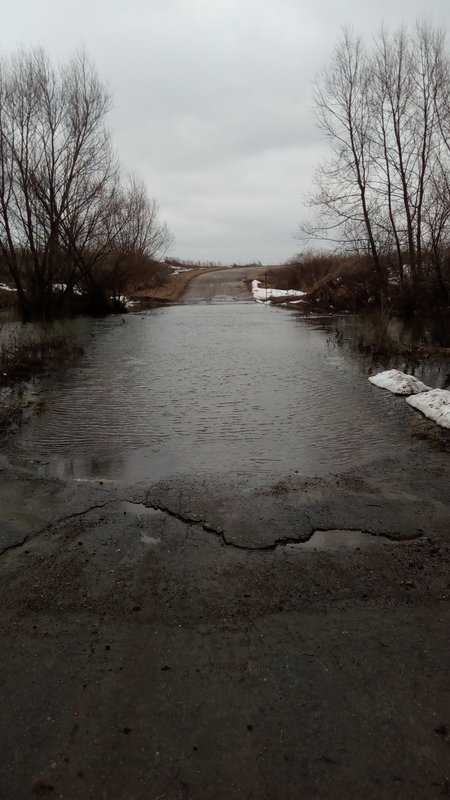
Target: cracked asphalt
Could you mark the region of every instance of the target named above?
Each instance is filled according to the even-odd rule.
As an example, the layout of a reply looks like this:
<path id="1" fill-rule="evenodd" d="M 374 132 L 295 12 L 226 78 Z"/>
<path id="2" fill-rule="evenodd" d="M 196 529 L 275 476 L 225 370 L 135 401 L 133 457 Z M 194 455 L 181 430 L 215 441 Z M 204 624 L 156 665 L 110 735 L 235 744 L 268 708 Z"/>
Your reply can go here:
<path id="1" fill-rule="evenodd" d="M 244 482 L 223 475 L 200 480 L 193 476 L 130 486 L 45 480 L 2 461 L 0 488 L 0 618 L 1 642 L 0 703 L 3 736 L 0 741 L 0 797 L 10 800 L 41 797 L 104 800 L 297 800 L 301 798 L 441 798 L 450 795 L 449 603 L 450 593 L 450 491 L 448 453 L 416 440 L 408 451 L 338 476 L 305 479 L 295 474 Z M 325 531 L 333 546 L 312 548 L 315 531 Z M 346 541 L 349 530 L 360 534 Z"/>
<path id="2" fill-rule="evenodd" d="M 379 463 L 363 479 L 355 474 L 303 482 L 295 476 L 244 491 L 217 481 L 196 486 L 195 480 L 120 489 L 52 483 L 5 468 L 1 480 L 0 603 L 2 644 L 1 701 L 4 734 L 0 746 L 1 797 L 122 798 L 346 798 L 439 798 L 448 793 L 449 717 L 448 669 L 449 571 L 448 479 L 445 455 L 421 446 L 415 463 Z M 342 529 L 367 531 L 358 547 L 301 549 L 315 531 L 328 529 L 338 538 Z"/>

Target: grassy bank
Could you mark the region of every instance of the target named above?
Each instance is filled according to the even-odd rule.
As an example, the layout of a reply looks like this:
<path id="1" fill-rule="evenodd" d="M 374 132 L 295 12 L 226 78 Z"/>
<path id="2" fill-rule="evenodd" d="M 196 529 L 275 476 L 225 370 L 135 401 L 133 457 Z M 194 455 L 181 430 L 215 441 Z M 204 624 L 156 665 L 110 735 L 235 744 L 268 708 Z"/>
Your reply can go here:
<path id="1" fill-rule="evenodd" d="M 380 302 L 377 281 L 368 259 L 364 257 L 306 253 L 277 268 L 269 268 L 259 276 L 255 276 L 269 287 L 284 290 L 299 290 L 305 293 L 300 304 L 293 297 L 277 297 L 268 301 L 275 305 L 291 306 L 298 312 L 308 316 L 362 314 L 370 321 L 354 346 L 360 353 L 388 359 L 393 356 L 399 356 L 419 362 L 425 359 L 450 360 L 450 309 L 439 302 L 432 286 L 424 287 L 418 303 L 409 305 L 405 292 L 395 280 L 395 276 L 391 274 L 386 297 Z M 397 333 L 404 328 L 406 336 Z M 399 327 L 395 322 L 402 321 L 403 325 Z M 341 334 L 337 331 L 338 340 Z"/>
<path id="2" fill-rule="evenodd" d="M 0 347 L 0 436 L 8 433 L 13 425 L 20 423 L 30 411 L 32 406 L 35 412 L 39 404 L 30 391 L 30 383 L 33 379 L 47 375 L 59 369 L 63 369 L 76 363 L 82 354 L 82 348 L 62 336 L 50 332 L 28 333 L 19 328 L 19 332 L 3 335 Z"/>
<path id="3" fill-rule="evenodd" d="M 377 308 L 392 314 L 424 316 L 449 313 L 449 302 L 430 266 L 423 265 L 421 276 L 414 278 L 411 269 L 405 263 L 402 278 L 397 274 L 392 257 L 387 254 L 383 261 L 385 280 L 382 286 L 380 276 L 374 270 L 372 262 L 368 256 L 353 254 L 344 255 L 306 252 L 295 257 L 285 264 L 275 269 L 267 268 L 268 287 L 305 291 L 302 308 L 309 313 L 358 313 Z M 443 282 L 447 281 L 448 276 L 443 267 Z"/>
<path id="4" fill-rule="evenodd" d="M 0 387 L 14 385 L 21 381 L 29 380 L 39 375 L 74 363 L 82 353 L 82 348 L 69 342 L 66 338 L 47 333 L 42 338 L 32 337 L 25 340 L 11 338 L 0 347 Z"/>
<path id="5" fill-rule="evenodd" d="M 302 309 L 308 313 L 357 313 L 374 307 L 377 295 L 377 287 L 366 259 L 357 257 L 331 255 L 327 254 L 304 254 L 281 266 L 267 269 L 267 283 L 269 287 L 306 292 L 303 298 Z M 274 301 L 276 303 L 284 302 L 281 298 Z"/>

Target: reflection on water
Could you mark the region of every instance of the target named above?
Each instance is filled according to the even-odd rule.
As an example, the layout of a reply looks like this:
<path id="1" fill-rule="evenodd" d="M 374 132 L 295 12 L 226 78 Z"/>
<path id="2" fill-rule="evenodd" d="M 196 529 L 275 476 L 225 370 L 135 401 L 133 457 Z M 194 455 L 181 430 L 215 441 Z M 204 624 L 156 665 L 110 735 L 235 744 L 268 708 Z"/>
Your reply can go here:
<path id="1" fill-rule="evenodd" d="M 384 536 L 378 534 L 374 535 L 361 531 L 351 530 L 343 530 L 335 529 L 337 530 L 315 531 L 309 540 L 305 542 L 289 544 L 285 546 L 286 552 L 292 552 L 300 554 L 306 551 L 335 551 L 343 548 L 347 549 L 356 550 L 378 549 L 383 546 L 387 546 L 392 547 L 398 544 L 405 544 L 403 540 L 395 541 L 391 540 Z"/>
<path id="2" fill-rule="evenodd" d="M 434 321 L 416 319 L 404 320 L 396 318 L 384 319 L 375 314 L 372 315 L 326 317 L 309 319 L 309 324 L 328 333 L 328 345 L 341 350 L 350 358 L 356 358 L 363 364 L 367 374 L 375 373 L 380 370 L 395 368 L 415 376 L 432 387 L 447 389 L 450 385 L 450 361 L 439 362 L 429 358 L 419 358 L 413 349 L 408 355 L 407 349 L 413 345 L 444 347 L 450 346 L 450 326 L 447 320 L 438 315 Z"/>
<path id="3" fill-rule="evenodd" d="M 120 512 L 141 518 L 149 518 L 154 520 L 163 521 L 165 520 L 165 514 L 161 510 L 148 507 L 143 504 L 126 501 L 117 501 L 114 507 Z"/>
<path id="4" fill-rule="evenodd" d="M 229 303 L 170 307 L 143 314 L 129 315 L 124 325 L 121 318 L 72 323 L 86 352 L 79 366 L 51 380 L 45 412 L 22 429 L 9 443 L 9 455 L 17 460 L 33 459 L 42 473 L 77 480 L 154 480 L 176 473 L 196 475 L 226 472 L 257 473 L 297 471 L 301 474 L 336 472 L 411 444 L 408 428 L 413 414 L 402 400 L 374 388 L 367 382 L 368 362 L 334 343 L 331 321 L 303 321 L 294 313 L 254 304 Z M 418 376 L 435 386 L 444 376 L 417 371 Z M 344 338 L 351 333 L 351 320 L 347 320 Z"/>

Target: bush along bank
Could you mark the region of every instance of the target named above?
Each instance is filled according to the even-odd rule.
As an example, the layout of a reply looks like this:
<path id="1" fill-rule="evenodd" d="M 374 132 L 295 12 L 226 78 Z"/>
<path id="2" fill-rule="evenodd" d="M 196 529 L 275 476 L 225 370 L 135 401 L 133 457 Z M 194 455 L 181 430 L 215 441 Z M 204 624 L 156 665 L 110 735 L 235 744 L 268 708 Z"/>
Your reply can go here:
<path id="1" fill-rule="evenodd" d="M 30 386 L 35 379 L 46 376 L 59 369 L 63 369 L 76 364 L 83 352 L 82 348 L 65 337 L 51 332 L 27 333 L 21 328 L 19 332 L 4 336 L 0 348 L 0 436 L 6 434 L 31 413 L 39 408 L 39 400 L 34 392 L 30 391 Z"/>

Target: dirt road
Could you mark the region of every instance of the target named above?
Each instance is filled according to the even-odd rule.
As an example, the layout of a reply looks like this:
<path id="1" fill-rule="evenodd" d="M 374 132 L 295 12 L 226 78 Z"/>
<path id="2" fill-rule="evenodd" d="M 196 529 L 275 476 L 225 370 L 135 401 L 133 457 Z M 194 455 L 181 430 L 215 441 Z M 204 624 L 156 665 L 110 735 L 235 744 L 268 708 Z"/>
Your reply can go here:
<path id="1" fill-rule="evenodd" d="M 251 800 L 441 798 L 450 795 L 449 609 L 450 489 L 448 454 L 419 441 L 408 452 L 335 477 L 303 479 L 294 474 L 245 487 L 238 477 L 183 478 L 131 486 L 50 481 L 13 468 L 5 458 L 0 464 L 0 561 L 1 687 L 0 796 L 12 800 L 37 797 L 121 800 Z M 190 288 L 191 300 L 216 296 L 218 275 L 198 278 Z M 231 296 L 239 295 L 242 276 L 234 271 Z"/>
<path id="2" fill-rule="evenodd" d="M 251 294 L 248 287 L 245 282 L 249 276 L 255 273 L 255 266 L 251 267 L 243 267 L 231 268 L 215 271 L 209 271 L 193 279 L 189 285 L 182 299 L 184 303 L 216 302 L 225 301 L 229 302 L 235 300 L 251 300 Z"/>

